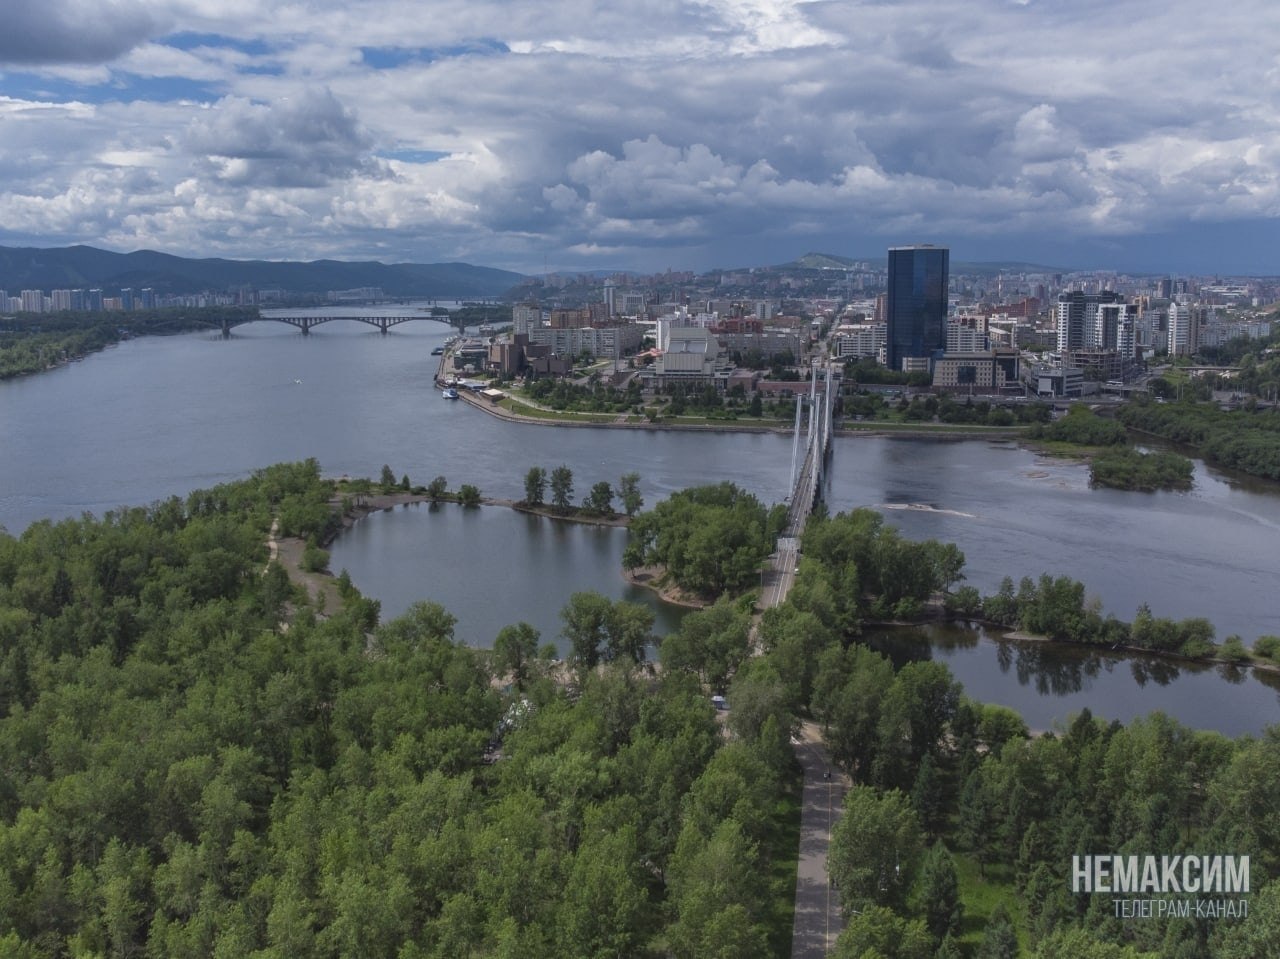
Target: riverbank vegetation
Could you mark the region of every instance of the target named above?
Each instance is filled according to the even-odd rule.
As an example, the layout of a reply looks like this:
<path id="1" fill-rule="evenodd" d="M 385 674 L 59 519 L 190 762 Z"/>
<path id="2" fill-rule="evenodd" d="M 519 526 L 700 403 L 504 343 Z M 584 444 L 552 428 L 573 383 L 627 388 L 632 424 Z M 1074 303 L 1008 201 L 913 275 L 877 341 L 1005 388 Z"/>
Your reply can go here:
<path id="1" fill-rule="evenodd" d="M 801 543 L 803 558 L 788 604 L 813 617 L 827 634 L 856 637 L 869 622 L 916 621 L 941 614 L 960 620 L 978 621 L 1055 641 L 1129 649 L 1216 662 L 1224 659 L 1211 622 L 1197 617 L 1178 620 L 1158 617 L 1143 603 L 1130 623 L 1102 612 L 1098 602 L 1087 599 L 1085 585 L 1068 577 L 1005 578 L 995 593 L 984 597 L 975 587 L 963 585 L 964 555 L 954 544 L 905 540 L 873 510 L 861 509 L 831 517 L 814 516 L 808 523 Z M 1246 660 L 1265 662 L 1280 654 L 1280 641 L 1261 636 Z"/>
<path id="2" fill-rule="evenodd" d="M 1133 402 L 1122 407 L 1117 416 L 1125 426 L 1193 447 L 1210 463 L 1273 480 L 1280 479 L 1280 415 L 1273 410 L 1243 409 L 1230 411 L 1222 410 L 1216 404 L 1185 401 L 1175 403 Z"/>
<path id="3" fill-rule="evenodd" d="M 505 404 L 511 411 L 534 417 L 574 419 L 584 417 L 612 423 L 617 416 L 636 417 L 632 421 L 662 422 L 680 418 L 682 422 L 730 423 L 738 420 L 789 423 L 794 413 L 794 401 L 787 399 L 765 401 L 758 394 L 748 398 L 743 387 L 738 384 L 722 395 L 713 387 L 692 390 L 679 383 L 657 396 L 643 397 L 639 379 L 632 378 L 624 389 L 616 387 L 595 376 L 587 383 L 577 383 L 561 378 L 543 377 L 532 381 L 522 388 L 511 387 L 514 403 Z"/>
<path id="4" fill-rule="evenodd" d="M 1007 428 L 1049 422 L 1052 407 L 1042 402 L 1019 403 L 1008 405 L 992 403 L 988 400 L 946 394 L 889 395 L 877 392 L 847 392 L 839 400 L 838 411 L 845 416 L 861 421 L 889 424 L 923 424 L 936 423 L 946 425 Z"/>
<path id="5" fill-rule="evenodd" d="M 1029 439 L 1043 443 L 1048 451 L 1070 455 L 1085 455 L 1089 460 L 1092 485 L 1127 490 L 1150 491 L 1163 489 L 1176 490 L 1190 489 L 1193 484 L 1194 465 L 1187 457 L 1171 452 L 1143 452 L 1129 447 L 1129 435 L 1124 422 L 1100 416 L 1083 404 L 1073 404 L 1066 415 L 1048 424 L 1034 427 L 1027 434 Z M 1121 409 L 1120 418 L 1125 420 L 1125 410 Z"/>
<path id="6" fill-rule="evenodd" d="M 231 307 L 204 309 L 185 308 L 105 313 L 62 312 L 43 314 L 24 314 L 0 320 L 0 379 L 44 371 L 81 358 L 132 336 L 161 335 L 220 328 L 223 321 L 241 322 L 248 316 L 257 317 L 257 309 Z"/>
<path id="7" fill-rule="evenodd" d="M 495 655 L 453 641 L 454 619 L 437 604 L 417 604 L 404 616 L 378 626 L 377 607 L 345 579 L 343 605 L 322 615 L 268 556 L 273 517 L 282 534 L 319 540 L 340 517 L 327 505 L 335 490 L 313 462 L 269 468 L 247 480 L 94 519 L 36 523 L 18 538 L 0 534 L 0 951 L 14 955 L 294 956 L 455 957 L 464 955 L 694 957 L 788 955 L 797 812 L 787 716 L 771 705 L 763 678 L 755 709 L 746 689 L 730 741 L 698 679 L 682 668 L 651 677 L 640 665 L 653 614 L 585 593 L 573 598 L 564 616 L 578 681 L 570 689 L 534 630 L 514 627 Z M 503 692 L 503 678 L 517 679 L 524 691 Z"/>
<path id="8" fill-rule="evenodd" d="M 572 470 L 563 464 L 549 471 L 540 466 L 532 466 L 524 477 L 524 498 L 515 505 L 519 508 L 537 511 L 550 510 L 551 515 L 569 518 L 597 518 L 614 519 L 619 515 L 614 509 L 615 497 L 627 517 L 633 517 L 643 506 L 643 497 L 639 490 L 639 474 L 631 472 L 622 475 L 616 488 L 606 480 L 595 482 L 578 507 L 573 504 L 574 482 Z M 549 492 L 551 500 L 549 505 L 545 500 Z"/>

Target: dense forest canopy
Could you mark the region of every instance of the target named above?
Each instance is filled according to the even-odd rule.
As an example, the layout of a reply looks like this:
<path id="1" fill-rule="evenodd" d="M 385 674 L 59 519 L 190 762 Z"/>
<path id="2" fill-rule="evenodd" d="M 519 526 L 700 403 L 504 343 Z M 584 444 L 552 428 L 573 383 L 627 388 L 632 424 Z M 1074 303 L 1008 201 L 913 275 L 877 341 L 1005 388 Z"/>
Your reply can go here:
<path id="1" fill-rule="evenodd" d="M 864 623 L 941 605 L 1074 640 L 1129 642 L 1184 654 L 1213 647 L 1210 623 L 1161 620 L 1142 607 L 1131 624 L 1100 616 L 1073 581 L 1043 575 L 984 598 L 962 583 L 964 558 L 953 545 L 905 541 L 872 510 L 817 518 L 807 527 L 797 588 L 752 629 L 753 600 L 724 597 L 661 641 L 659 672 L 641 663 L 653 620 L 641 607 L 577 593 L 561 614 L 573 657 L 560 665 L 523 622 L 500 631 L 490 652 L 457 644 L 450 613 L 428 602 L 387 623 L 343 576 L 341 608 L 318 610 L 268 553 L 271 531 L 321 544 L 338 526 L 335 490 L 312 461 L 266 468 L 248 479 L 141 508 L 32 526 L 18 538 L 0 534 L 0 951 L 7 955 L 526 957 L 744 957 L 789 955 L 796 846 L 796 769 L 789 737 L 804 716 L 820 725 L 833 761 L 856 782 L 833 834 L 828 866 L 848 922 L 833 954 L 850 959 L 972 957 L 1251 959 L 1269 954 L 1280 919 L 1280 729 L 1240 741 L 1188 729 L 1158 714 L 1125 727 L 1082 714 L 1064 728 L 1034 736 L 1013 710 L 971 702 L 943 664 L 923 661 L 900 667 L 857 641 Z M 1122 922 L 1106 897 L 1070 893 L 1072 854 L 1249 854 L 1253 888 L 1248 920 Z M 736 517 L 765 536 L 772 514 L 731 487 L 674 496 L 670 528 L 695 537 L 694 511 Z M 728 713 L 714 709 L 710 692 L 727 693 Z"/>
<path id="2" fill-rule="evenodd" d="M 772 739 L 748 732 L 728 744 L 702 686 L 686 671 L 649 677 L 627 653 L 583 674 L 572 698 L 547 659 L 520 655 L 522 692 L 502 689 L 513 646 L 538 638 L 513 629 L 504 660 L 453 641 L 453 617 L 431 603 L 375 628 L 376 606 L 351 590 L 341 610 L 316 611 L 267 554 L 268 530 L 322 541 L 337 520 L 317 466 L 312 462 L 268 468 L 250 479 L 134 510 L 32 526 L 20 537 L 0 536 L 0 950 L 18 956 L 116 955 L 177 956 L 741 956 L 779 954 L 789 935 L 789 914 L 776 921 L 768 862 L 787 855 L 789 759 L 775 732 L 790 720 L 763 717 Z M 625 639 L 627 614 L 609 609 L 605 615 Z"/>

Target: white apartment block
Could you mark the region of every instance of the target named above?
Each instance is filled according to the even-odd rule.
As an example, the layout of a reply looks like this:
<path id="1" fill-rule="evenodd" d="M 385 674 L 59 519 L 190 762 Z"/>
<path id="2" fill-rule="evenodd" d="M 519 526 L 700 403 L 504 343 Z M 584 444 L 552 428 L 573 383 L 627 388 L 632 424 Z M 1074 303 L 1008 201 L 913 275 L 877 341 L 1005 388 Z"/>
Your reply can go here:
<path id="1" fill-rule="evenodd" d="M 987 335 L 983 330 L 970 325 L 966 321 L 948 320 L 946 338 L 946 354 L 960 353 L 969 354 L 979 353 L 987 349 Z"/>
<path id="2" fill-rule="evenodd" d="M 540 327 L 529 332 L 530 342 L 535 345 L 547 345 L 557 354 L 571 356 L 579 354 L 585 350 L 594 357 L 618 360 L 637 351 L 641 344 L 644 334 L 644 328 L 637 324 L 624 324 L 616 326 L 597 328 L 591 327 L 556 329 Z"/>
<path id="3" fill-rule="evenodd" d="M 514 334 L 528 334 L 542 326 L 543 318 L 543 313 L 540 307 L 536 305 L 522 304 L 513 307 L 512 311 L 513 329 Z"/>
<path id="4" fill-rule="evenodd" d="M 887 332 L 886 323 L 873 323 L 871 324 L 845 324 L 838 327 L 833 336 L 837 358 L 854 359 L 866 357 L 879 358 L 885 348 Z"/>

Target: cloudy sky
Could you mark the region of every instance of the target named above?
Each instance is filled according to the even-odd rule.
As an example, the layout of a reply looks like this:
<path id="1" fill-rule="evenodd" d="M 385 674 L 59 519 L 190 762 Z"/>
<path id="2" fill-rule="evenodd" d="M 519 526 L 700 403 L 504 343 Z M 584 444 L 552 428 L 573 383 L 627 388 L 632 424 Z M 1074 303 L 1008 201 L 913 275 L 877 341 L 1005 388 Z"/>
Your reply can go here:
<path id="1" fill-rule="evenodd" d="M 780 263 L 809 251 L 868 257 L 901 242 L 949 244 L 954 259 L 1027 260 L 1067 267 L 1280 274 L 1280 11 L 1274 0 L 887 0 L 883 2 L 751 0 L 5 0 L 0 25 L 0 245 L 92 244 L 121 251 L 148 248 L 192 256 L 464 261 L 516 269 L 695 269 Z"/>

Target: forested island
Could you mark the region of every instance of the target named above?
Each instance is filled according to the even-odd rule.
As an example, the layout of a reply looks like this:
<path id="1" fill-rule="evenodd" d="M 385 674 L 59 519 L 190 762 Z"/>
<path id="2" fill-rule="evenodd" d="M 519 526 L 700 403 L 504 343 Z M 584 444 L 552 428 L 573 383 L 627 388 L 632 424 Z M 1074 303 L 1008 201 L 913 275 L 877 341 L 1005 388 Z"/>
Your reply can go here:
<path id="1" fill-rule="evenodd" d="M 1098 415 L 1081 403 L 1069 408 L 1067 415 L 1046 425 L 1033 426 L 1028 433 L 1028 438 L 1048 443 L 1051 450 L 1085 455 L 1089 462 L 1091 483 L 1096 486 L 1128 490 L 1152 491 L 1160 489 L 1181 490 L 1190 489 L 1193 484 L 1194 467 L 1190 459 L 1177 453 L 1141 451 L 1131 448 L 1123 410 L 1119 421 Z"/>
<path id="2" fill-rule="evenodd" d="M 1121 628 L 1084 604 L 1082 590 L 1048 577 L 983 598 L 961 586 L 964 558 L 953 545 L 905 541 L 870 510 L 814 520 L 804 535 L 801 574 L 786 604 L 763 614 L 753 646 L 751 579 L 736 572 L 758 540 L 721 534 L 701 550 L 729 574 L 709 582 L 704 562 L 672 567 L 721 597 L 658 644 L 659 671 L 645 664 L 654 622 L 649 609 L 588 593 L 573 596 L 562 614 L 566 661 L 517 615 L 487 651 L 457 644 L 448 611 L 424 602 L 390 623 L 347 581 L 337 608 L 319 609 L 268 548 L 278 536 L 321 545 L 343 522 L 334 487 L 312 461 L 263 469 L 246 480 L 102 517 L 35 523 L 19 537 L 0 534 L 0 948 L 12 955 L 282 956 L 744 957 L 789 955 L 797 841 L 797 775 L 789 735 L 803 717 L 822 724 L 832 756 L 855 780 L 828 859 L 849 922 L 834 952 L 843 958 L 1258 956 L 1280 916 L 1280 822 L 1269 807 L 1280 775 L 1280 732 L 1240 740 L 1189 730 L 1159 715 L 1124 727 L 1080 716 L 1066 729 L 1034 738 L 1012 710 L 970 702 L 941 663 L 894 666 L 857 641 L 864 622 L 913 614 L 942 594 L 955 609 L 1045 630 L 1062 620 L 1070 639 Z M 1108 897 L 1070 894 L 1071 854 L 1082 851 L 1206 851 L 1251 855 L 1253 887 L 1248 920 L 1119 922 Z M 700 510 L 771 525 L 773 514 L 730 487 L 688 492 L 634 520 L 637 542 L 677 552 L 701 530 Z M 1141 614 L 1125 628 L 1130 641 L 1191 652 L 1205 631 Z M 718 719 L 710 693 L 725 692 L 731 708 Z"/>
<path id="3" fill-rule="evenodd" d="M 1122 407 L 1117 414 L 1120 422 L 1130 428 L 1193 447 L 1210 463 L 1271 480 L 1280 480 L 1280 415 L 1273 409 L 1263 410 L 1252 404 L 1237 410 L 1223 410 L 1216 404 L 1188 399 L 1174 403 L 1163 403 L 1135 401 Z"/>

